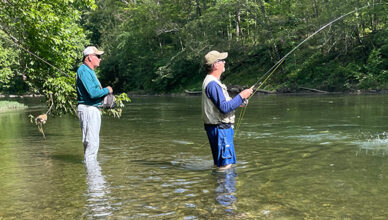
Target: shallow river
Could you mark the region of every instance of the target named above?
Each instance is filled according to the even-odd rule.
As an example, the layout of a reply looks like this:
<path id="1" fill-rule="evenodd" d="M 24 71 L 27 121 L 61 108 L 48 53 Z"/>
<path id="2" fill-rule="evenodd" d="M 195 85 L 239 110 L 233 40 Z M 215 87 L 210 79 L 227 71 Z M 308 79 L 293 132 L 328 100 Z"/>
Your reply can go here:
<path id="1" fill-rule="evenodd" d="M 227 173 L 218 173 L 213 170 L 210 150 L 201 120 L 200 97 L 132 97 L 133 102 L 127 105 L 121 119 L 102 117 L 101 140 L 98 163 L 86 166 L 82 163 L 83 150 L 78 119 L 72 116 L 50 118 L 45 126 L 47 140 L 43 140 L 36 127 L 31 124 L 27 116 L 31 114 L 37 115 L 45 111 L 44 106 L 35 100 L 22 99 L 30 108 L 26 110 L 0 113 L 0 219 L 93 219 L 100 218 L 123 219 L 153 218 L 160 219 L 360 219 L 384 219 L 388 217 L 386 202 L 388 198 L 388 171 L 385 167 L 388 157 L 388 95 L 330 96 L 270 96 L 252 97 L 235 140 L 238 163 Z"/>

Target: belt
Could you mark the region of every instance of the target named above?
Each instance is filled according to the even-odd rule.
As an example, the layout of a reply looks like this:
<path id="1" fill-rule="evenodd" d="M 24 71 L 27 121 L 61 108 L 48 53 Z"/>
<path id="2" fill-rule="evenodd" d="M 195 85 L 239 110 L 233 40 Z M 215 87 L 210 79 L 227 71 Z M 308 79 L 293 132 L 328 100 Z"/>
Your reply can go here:
<path id="1" fill-rule="evenodd" d="M 219 128 L 220 129 L 228 129 L 232 127 L 234 125 L 231 123 L 221 123 L 217 124 L 204 124 L 205 128 L 208 127 L 215 127 L 215 126 Z"/>
<path id="2" fill-rule="evenodd" d="M 76 106 L 83 106 L 90 107 L 94 107 L 98 109 L 100 109 L 100 106 L 87 105 L 82 103 L 80 103 Z"/>

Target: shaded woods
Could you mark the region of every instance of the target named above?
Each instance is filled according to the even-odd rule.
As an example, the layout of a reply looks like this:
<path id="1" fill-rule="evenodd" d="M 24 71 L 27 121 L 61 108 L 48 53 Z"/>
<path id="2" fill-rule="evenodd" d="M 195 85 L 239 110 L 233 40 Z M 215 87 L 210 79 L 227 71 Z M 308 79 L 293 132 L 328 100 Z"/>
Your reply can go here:
<path id="1" fill-rule="evenodd" d="M 214 1 L 204 0 L 183 1 L 179 0 L 153 1 L 106 1 L 97 1 L 98 9 L 87 16 L 85 27 L 91 31 L 90 40 L 110 52 L 102 68 L 104 79 L 123 91 L 142 90 L 160 92 L 179 92 L 185 89 L 199 89 L 205 72 L 202 67 L 204 54 L 213 49 L 229 52 L 230 56 L 227 60 L 227 71 L 225 79 L 226 84 L 243 85 L 251 85 L 286 53 L 323 25 L 348 12 L 367 5 L 368 1 L 354 1 L 300 0 L 276 1 L 253 0 L 249 1 L 233 0 Z M 340 91 L 358 89 L 382 89 L 388 87 L 388 47 L 387 6 L 380 1 L 373 1 L 375 5 L 351 15 L 333 24 L 305 44 L 287 59 L 268 84 L 268 89 L 286 90 L 302 86 L 331 91 Z"/>
<path id="2" fill-rule="evenodd" d="M 205 73 L 203 66 L 203 56 L 210 50 L 229 51 L 224 82 L 228 84 L 247 86 L 254 84 L 256 80 L 288 52 L 320 27 L 338 17 L 357 8 L 361 8 L 369 4 L 370 6 L 336 22 L 307 42 L 287 58 L 264 88 L 270 90 L 291 91 L 301 87 L 313 88 L 328 91 L 349 91 L 361 89 L 388 89 L 388 51 L 387 4 L 383 1 L 348 0 L 344 1 L 312 0 L 244 0 L 84 0 L 80 1 L 50 0 L 37 1 L 25 0 L 1 0 L 0 33 L 0 79 L 2 93 L 30 93 L 54 94 L 54 102 L 59 112 L 70 111 L 69 107 L 75 99 L 74 82 L 75 69 L 81 60 L 81 53 L 84 46 L 90 44 L 96 45 L 106 51 L 99 72 L 103 84 L 112 85 L 116 92 L 143 91 L 147 93 L 168 93 L 199 89 Z M 54 66 L 48 65 L 29 53 L 25 49 L 37 55 Z"/>

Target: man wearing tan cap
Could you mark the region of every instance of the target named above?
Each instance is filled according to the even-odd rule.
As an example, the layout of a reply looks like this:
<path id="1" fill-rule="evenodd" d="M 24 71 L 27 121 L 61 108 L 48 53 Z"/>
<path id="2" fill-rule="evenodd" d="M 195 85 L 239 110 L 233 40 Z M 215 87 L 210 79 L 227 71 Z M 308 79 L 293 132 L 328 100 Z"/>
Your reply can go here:
<path id="1" fill-rule="evenodd" d="M 233 140 L 234 131 L 233 126 L 235 119 L 234 110 L 243 104 L 244 100 L 248 98 L 253 92 L 252 88 L 244 90 L 232 99 L 229 95 L 226 86 L 220 82 L 220 78 L 225 69 L 225 60 L 228 56 L 228 52 L 211 51 L 205 55 L 206 62 L 205 66 L 208 73 L 203 82 L 202 89 L 202 116 L 211 148 L 214 164 L 221 171 L 229 168 L 236 163 L 236 158 Z"/>
<path id="2" fill-rule="evenodd" d="M 87 162 L 96 160 L 99 147 L 99 135 L 101 123 L 101 114 L 99 108 L 101 106 L 101 102 L 104 96 L 113 92 L 112 88 L 109 86 L 102 88 L 94 70 L 96 68 L 100 65 L 101 55 L 105 52 L 99 50 L 93 46 L 87 46 L 83 52 L 83 64 L 78 68 L 77 73 L 76 80 L 77 100 L 78 104 L 77 111 L 82 132 L 82 140 L 84 147 L 84 161 Z"/>

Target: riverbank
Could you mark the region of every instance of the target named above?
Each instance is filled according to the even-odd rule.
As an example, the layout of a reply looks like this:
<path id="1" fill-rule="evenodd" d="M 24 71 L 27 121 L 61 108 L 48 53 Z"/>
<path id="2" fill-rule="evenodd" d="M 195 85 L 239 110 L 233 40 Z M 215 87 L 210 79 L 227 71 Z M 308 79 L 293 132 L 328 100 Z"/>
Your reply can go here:
<path id="1" fill-rule="evenodd" d="M 310 95 L 315 94 L 319 95 L 324 94 L 347 94 L 351 95 L 372 94 L 388 94 L 388 90 L 359 90 L 337 91 L 333 92 L 304 87 L 300 87 L 297 89 L 290 89 L 274 90 L 270 90 L 258 89 L 254 95 Z M 143 91 L 139 92 L 133 91 L 135 92 L 129 92 L 128 95 L 133 95 L 137 96 L 146 95 L 173 95 L 180 96 L 184 95 L 191 96 L 201 95 L 203 93 L 199 90 L 184 90 L 184 92 L 182 93 L 156 94 L 147 93 Z M 247 88 L 248 87 L 244 87 L 236 85 L 228 86 L 227 85 L 228 91 L 231 95 L 235 95 Z"/>
<path id="2" fill-rule="evenodd" d="M 388 94 L 388 90 L 377 90 L 373 89 L 367 90 L 358 90 L 340 91 L 332 92 L 310 88 L 304 87 L 300 87 L 296 89 L 268 90 L 260 89 L 256 91 L 255 95 L 303 95 L 318 94 L 316 95 L 325 94 L 347 94 L 351 95 L 372 94 Z M 126 92 L 128 96 L 195 96 L 203 94 L 200 90 L 187 90 L 187 89 L 181 92 L 169 93 L 158 93 L 147 91 L 142 90 L 132 91 Z M 25 94 L 21 95 L 9 94 L 0 94 L 0 98 L 25 98 L 44 97 L 44 95 L 36 94 Z M 231 95 L 235 95 L 248 87 L 233 85 L 228 86 L 228 91 Z"/>
<path id="3" fill-rule="evenodd" d="M 27 106 L 21 103 L 14 101 L 0 101 L 0 112 L 9 111 L 19 109 L 23 109 L 27 108 Z"/>
<path id="4" fill-rule="evenodd" d="M 43 97 L 43 95 L 37 94 L 25 94 L 21 95 L 9 94 L 0 94 L 0 98 L 18 98 L 33 97 Z"/>

